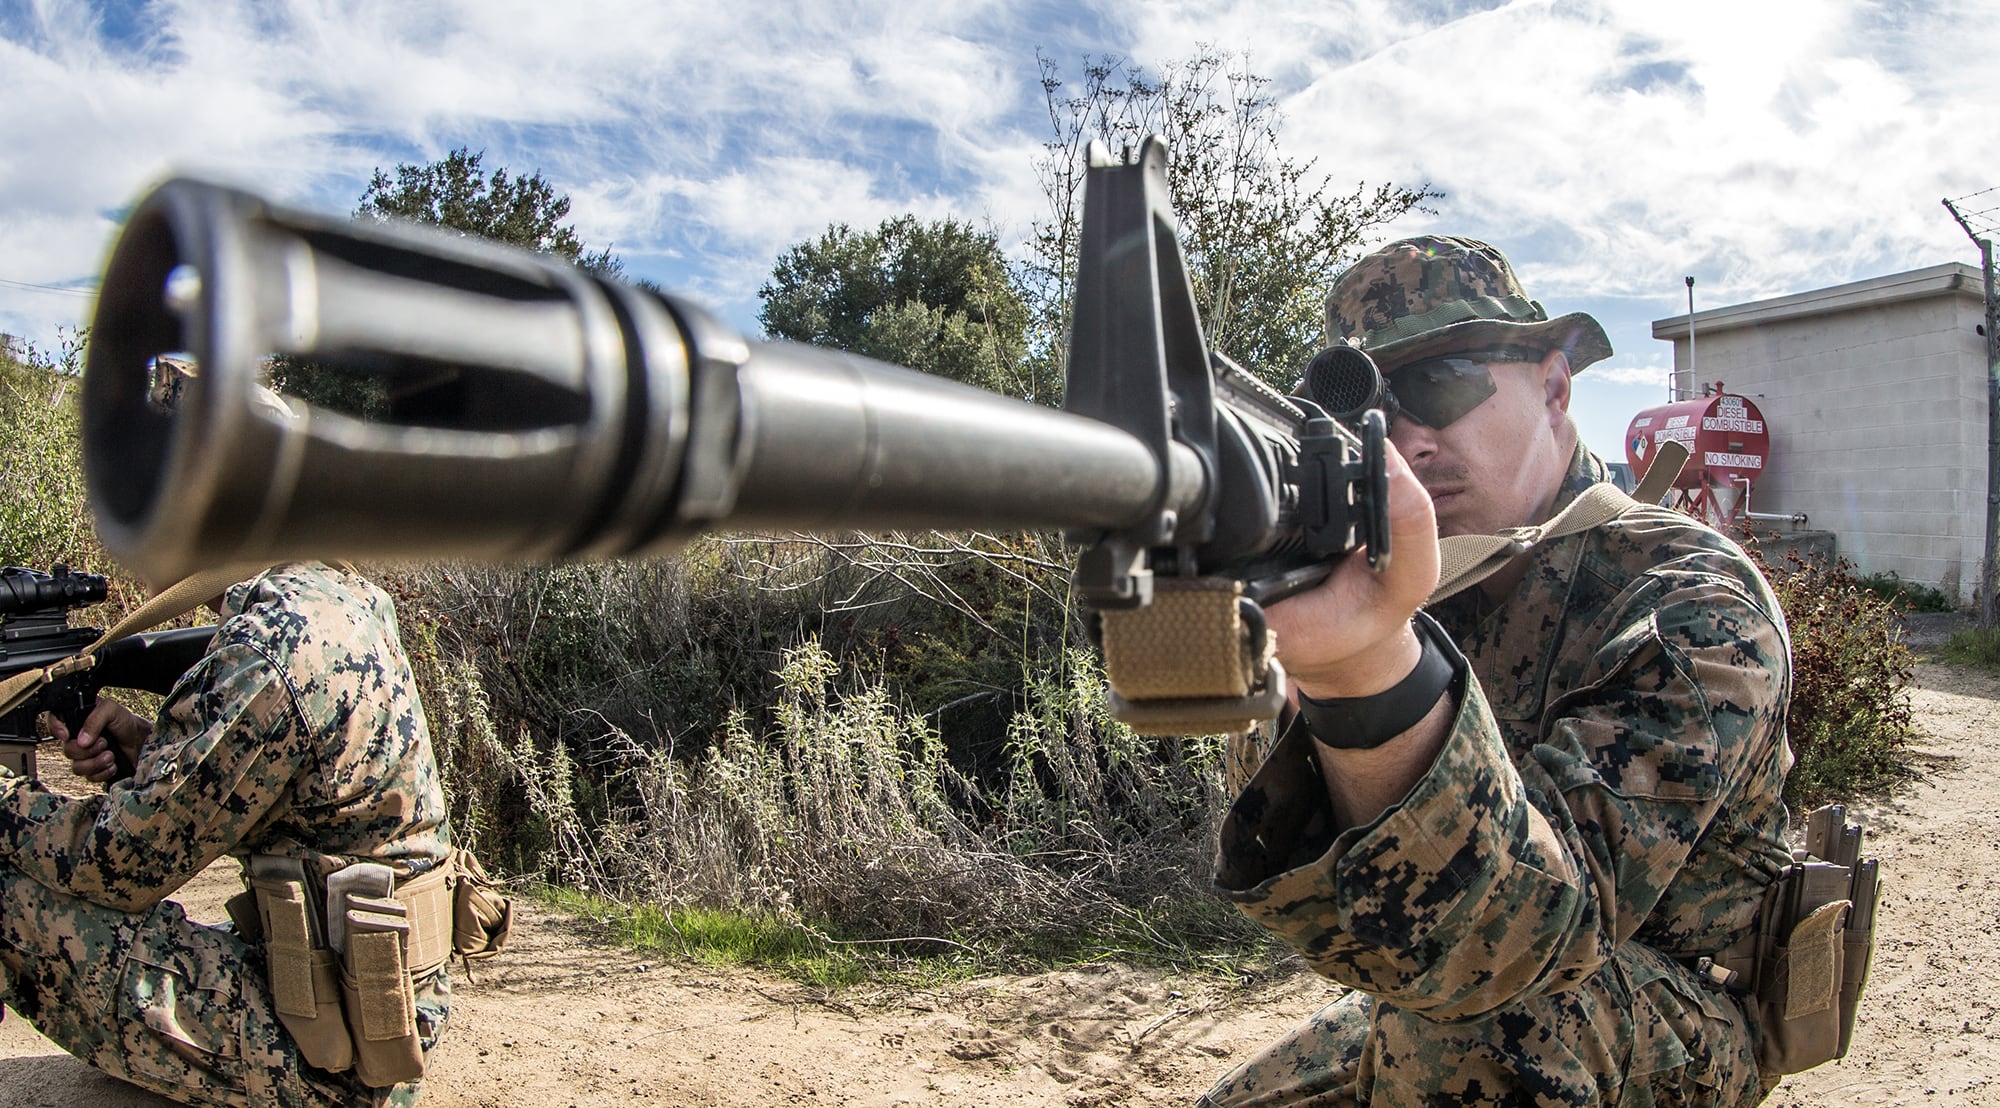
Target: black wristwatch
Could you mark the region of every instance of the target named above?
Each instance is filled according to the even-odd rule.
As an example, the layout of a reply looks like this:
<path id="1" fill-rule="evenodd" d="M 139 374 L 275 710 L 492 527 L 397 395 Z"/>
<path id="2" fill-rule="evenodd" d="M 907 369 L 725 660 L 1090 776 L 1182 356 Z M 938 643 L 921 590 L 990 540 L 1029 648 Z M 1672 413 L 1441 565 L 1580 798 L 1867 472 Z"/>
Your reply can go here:
<path id="1" fill-rule="evenodd" d="M 1467 666 L 1464 657 L 1429 616 L 1420 614 L 1412 621 L 1423 649 L 1415 668 L 1395 685 L 1380 693 L 1363 697 L 1322 699 L 1299 693 L 1299 715 L 1317 742 L 1331 749 L 1355 750 L 1376 748 L 1419 724 L 1454 685 Z"/>

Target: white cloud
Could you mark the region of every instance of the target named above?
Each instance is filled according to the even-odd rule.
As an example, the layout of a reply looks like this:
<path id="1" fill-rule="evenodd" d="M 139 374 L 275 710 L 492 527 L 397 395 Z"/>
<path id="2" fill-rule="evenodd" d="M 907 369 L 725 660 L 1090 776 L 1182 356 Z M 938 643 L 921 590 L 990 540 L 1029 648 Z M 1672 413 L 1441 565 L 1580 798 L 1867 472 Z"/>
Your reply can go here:
<path id="1" fill-rule="evenodd" d="M 1587 370 L 1591 383 L 1618 386 L 1642 386 L 1655 389 L 1663 396 L 1671 373 L 1671 367 L 1663 361 L 1649 361 L 1642 364 L 1596 366 Z"/>
<path id="2" fill-rule="evenodd" d="M 1972 181 L 1954 172 L 1939 137 L 1972 122 L 1973 97 L 1944 95 L 1933 70 L 1953 56 L 1974 60 L 1960 45 L 1919 60 L 1865 25 L 1857 5 L 1806 4 L 1517 4 L 1406 39 L 1349 67 L 1331 70 L 1287 102 L 1294 134 L 1306 148 L 1341 152 L 1362 176 L 1430 180 L 1451 193 L 1436 223 L 1472 226 L 1523 257 L 1550 295 L 1641 294 L 1703 267 L 1719 296 L 1752 297 L 1932 261 L 1951 246 L 1931 192 Z M 1941 20 L 1909 32 L 1912 41 L 1940 42 L 1958 31 Z"/>
<path id="3" fill-rule="evenodd" d="M 0 209 L 12 248 L 0 278 L 57 282 L 89 275 L 106 248 L 106 218 L 168 172 L 189 171 L 245 182 L 274 197 L 337 210 L 353 206 L 372 167 L 435 158 L 457 144 L 488 152 L 487 166 L 541 172 L 574 198 L 573 217 L 588 243 L 616 245 L 637 259 L 716 250 L 717 288 L 755 289 L 734 270 L 767 270 L 776 250 L 838 218 L 866 224 L 907 209 L 939 216 L 1012 205 L 1019 188 L 995 180 L 995 121 L 1026 104 L 1033 77 L 1032 51 L 1008 33 L 1024 15 L 997 3 L 947 5 L 913 2 L 765 5 L 625 2 L 578 10 L 523 0 L 468 0 L 430 5 L 364 0 L 329 3 L 169 2 L 145 9 L 146 33 L 117 38 L 87 5 L 42 0 L 0 27 L 0 68 L 9 73 L 9 110 L 0 116 Z M 46 334 L 49 314 L 20 289 L 0 291 L 0 320 Z"/>
<path id="4" fill-rule="evenodd" d="M 1393 3 L 1382 0 L 1097 0 L 1096 4 L 837 0 L 766 4 L 625 0 L 577 7 L 527 0 L 166 1 L 119 17 L 149 21 L 137 41 L 79 2 L 31 0 L 0 17 L 0 70 L 8 74 L 8 109 L 0 115 L 0 279 L 60 284 L 89 277 L 102 257 L 114 213 L 172 167 L 200 168 L 318 208 L 351 208 L 373 167 L 430 159 L 463 144 L 518 172 L 540 170 L 573 198 L 572 218 L 586 243 L 613 246 L 640 276 L 653 264 L 715 299 L 751 298 L 777 252 L 839 220 L 863 227 L 904 211 L 989 224 L 1016 243 L 1041 209 L 1032 166 L 1044 128 L 1033 55 L 1038 48 L 1072 73 L 1085 53 L 1123 55 L 1151 65 L 1190 57 L 1201 43 L 1245 54 L 1287 112 L 1286 149 L 1341 181 L 1431 181 L 1449 192 L 1437 215 L 1394 228 L 1463 230 L 1501 244 L 1550 307 L 1663 317 L 1681 311 L 1682 276 L 1696 274 L 1704 306 L 1775 295 L 1976 254 L 1937 202 L 2000 183 L 1979 139 L 2000 89 L 1993 58 L 2000 27 L 1975 5 L 1613 0 Z M 47 333 L 76 310 L 67 298 L 0 287 L 0 326 Z M 1641 374 L 1659 345 L 1628 319 L 1612 337 L 1621 354 L 1598 370 Z"/>

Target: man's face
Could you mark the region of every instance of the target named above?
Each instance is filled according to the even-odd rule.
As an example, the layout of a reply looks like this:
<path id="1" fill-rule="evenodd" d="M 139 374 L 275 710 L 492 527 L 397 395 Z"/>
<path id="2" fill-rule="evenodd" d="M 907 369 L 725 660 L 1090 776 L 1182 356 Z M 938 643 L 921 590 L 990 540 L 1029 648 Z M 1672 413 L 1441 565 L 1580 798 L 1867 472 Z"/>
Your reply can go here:
<path id="1" fill-rule="evenodd" d="M 1388 375 L 1389 388 L 1403 406 L 1392 427 L 1391 438 L 1433 499 L 1440 535 L 1483 534 L 1543 520 L 1576 445 L 1568 424 L 1569 374 L 1566 358 L 1556 351 L 1532 360 L 1538 352 L 1502 349 L 1469 351 L 1401 366 Z"/>

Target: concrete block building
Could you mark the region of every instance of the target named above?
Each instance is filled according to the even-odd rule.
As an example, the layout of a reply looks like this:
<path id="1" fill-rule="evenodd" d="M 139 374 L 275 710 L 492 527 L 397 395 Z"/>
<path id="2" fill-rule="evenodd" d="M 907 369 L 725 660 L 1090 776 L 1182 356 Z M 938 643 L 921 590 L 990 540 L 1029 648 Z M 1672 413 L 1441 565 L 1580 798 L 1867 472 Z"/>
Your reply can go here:
<path id="1" fill-rule="evenodd" d="M 1721 382 L 1725 392 L 1750 397 L 1767 422 L 1771 454 L 1749 497 L 1751 511 L 1806 516 L 1808 527 L 1833 533 L 1838 553 L 1865 574 L 1894 572 L 1907 580 L 1939 588 L 1961 605 L 1972 603 L 1984 552 L 1986 523 L 1988 375 L 1982 274 L 1975 266 L 1949 263 L 1788 296 L 1702 311 L 1689 316 L 1654 321 L 1653 336 L 1674 343 L 1675 383 L 1685 397 Z"/>

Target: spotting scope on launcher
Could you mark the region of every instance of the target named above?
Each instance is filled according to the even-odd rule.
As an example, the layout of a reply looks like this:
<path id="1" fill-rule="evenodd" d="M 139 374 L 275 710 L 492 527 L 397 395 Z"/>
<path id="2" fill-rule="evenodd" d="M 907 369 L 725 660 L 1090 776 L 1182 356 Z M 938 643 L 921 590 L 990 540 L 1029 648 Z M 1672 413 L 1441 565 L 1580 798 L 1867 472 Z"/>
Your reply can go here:
<path id="1" fill-rule="evenodd" d="M 1284 679 L 1265 655 L 1261 605 L 1311 586 L 1360 546 L 1374 562 L 1388 557 L 1383 427 L 1379 415 L 1355 415 L 1349 428 L 1310 400 L 1280 395 L 1206 345 L 1167 190 L 1165 143 L 1152 137 L 1122 160 L 1091 144 L 1064 409 L 1055 410 L 873 360 L 803 344 L 749 341 L 691 302 L 588 273 L 555 258 L 424 228 L 294 212 L 234 189 L 183 178 L 157 187 L 132 211 L 103 277 L 83 384 L 84 464 L 98 533 L 115 556 L 156 581 L 216 566 L 300 558 L 532 560 L 611 559 L 666 552 L 707 531 L 1060 528 L 1080 549 L 1072 587 L 1103 622 L 1115 711 L 1143 731 L 1224 731 L 1276 714 Z M 1214 652 L 1245 657 L 1246 686 L 1163 695 L 1180 677 L 1120 681 L 1120 645 L 1180 632 L 1145 623 L 1164 596 L 1223 595 Z M 364 419 L 290 400 L 290 415 L 255 400 L 261 370 L 274 353 L 381 380 L 394 400 L 383 417 Z M 189 357 L 197 375 L 169 411 L 150 399 L 157 356 Z"/>

